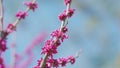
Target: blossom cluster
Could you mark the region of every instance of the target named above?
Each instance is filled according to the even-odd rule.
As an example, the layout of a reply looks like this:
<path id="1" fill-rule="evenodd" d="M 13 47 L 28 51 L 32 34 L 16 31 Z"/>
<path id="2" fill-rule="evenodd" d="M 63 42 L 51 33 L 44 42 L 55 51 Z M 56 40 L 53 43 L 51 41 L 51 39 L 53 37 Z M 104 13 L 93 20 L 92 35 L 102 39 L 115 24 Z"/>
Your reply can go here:
<path id="1" fill-rule="evenodd" d="M 75 58 L 72 56 L 70 56 L 66 58 L 61 57 L 63 58 L 56 59 L 52 58 L 48 58 L 46 61 L 46 64 L 44 68 L 48 68 L 55 67 L 55 68 L 67 66 L 65 65 L 68 63 L 74 64 L 75 62 Z M 36 68 L 41 68 L 39 67 L 42 61 L 42 57 L 41 59 L 36 62 L 38 62 L 37 66 L 33 67 Z"/>
<path id="2" fill-rule="evenodd" d="M 68 16 L 70 18 L 74 13 L 75 9 L 70 8 L 69 10 L 68 8 L 68 13 L 66 15 L 66 10 L 63 11 L 58 17 L 60 21 L 65 20 Z"/>
<path id="3" fill-rule="evenodd" d="M 53 56 L 52 55 L 57 53 L 57 48 L 61 43 L 62 42 L 64 41 L 62 40 L 69 38 L 64 34 L 67 32 L 67 28 L 66 27 L 62 29 L 64 30 L 61 32 L 60 30 L 56 30 L 51 33 L 51 37 L 53 37 L 51 39 L 46 41 L 43 48 L 42 49 L 42 53 L 40 54 L 48 54 L 49 56 Z M 54 37 L 56 38 L 60 38 L 56 40 L 53 39 Z"/>

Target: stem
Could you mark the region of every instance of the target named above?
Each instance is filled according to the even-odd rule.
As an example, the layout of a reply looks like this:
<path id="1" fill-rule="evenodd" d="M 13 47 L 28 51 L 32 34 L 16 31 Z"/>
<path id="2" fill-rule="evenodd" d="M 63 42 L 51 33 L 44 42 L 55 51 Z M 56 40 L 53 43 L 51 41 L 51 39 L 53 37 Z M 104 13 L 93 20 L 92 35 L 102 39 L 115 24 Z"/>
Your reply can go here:
<path id="1" fill-rule="evenodd" d="M 4 11 L 3 6 L 3 0 L 0 0 L 0 32 L 3 31 L 3 9 Z"/>
<path id="2" fill-rule="evenodd" d="M 77 52 L 76 53 L 74 57 L 76 58 L 80 57 L 78 56 L 84 51 L 81 49 Z"/>
<path id="3" fill-rule="evenodd" d="M 40 65 L 40 68 L 44 68 L 46 63 L 47 57 L 48 59 L 48 55 L 47 52 L 44 56 L 42 61 Z M 64 28 L 66 21 L 69 19 L 65 18 L 67 19 L 61 21 L 60 32 L 62 32 L 63 26 Z M 68 13 L 68 11 L 70 7 L 70 3 L 68 3 L 67 5 L 66 12 L 66 16 Z M 55 38 L 54 42 L 55 41 L 54 43 L 55 45 L 60 38 L 56 37 L 58 38 Z"/>

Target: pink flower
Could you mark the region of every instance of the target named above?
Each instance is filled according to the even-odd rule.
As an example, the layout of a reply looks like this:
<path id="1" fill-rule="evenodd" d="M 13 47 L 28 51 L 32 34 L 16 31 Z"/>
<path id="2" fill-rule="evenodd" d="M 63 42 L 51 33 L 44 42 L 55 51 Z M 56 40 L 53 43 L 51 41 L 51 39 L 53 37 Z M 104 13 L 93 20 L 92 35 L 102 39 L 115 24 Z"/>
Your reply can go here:
<path id="1" fill-rule="evenodd" d="M 68 39 L 68 35 L 67 37 L 66 35 L 62 33 L 61 38 L 62 43 L 64 40 L 64 39 Z"/>
<path id="2" fill-rule="evenodd" d="M 31 2 L 24 2 L 24 6 L 25 5 L 28 7 L 30 7 L 28 8 L 34 11 L 37 7 L 37 4 L 30 1 Z"/>
<path id="3" fill-rule="evenodd" d="M 63 10 L 65 11 L 61 13 L 58 17 L 58 18 L 60 21 L 64 20 L 68 17 L 71 17 L 74 13 L 75 9 L 71 9 L 71 7 L 68 11 L 67 16 L 66 14 L 66 10 Z"/>
<path id="4" fill-rule="evenodd" d="M 67 5 L 67 4 L 72 2 L 72 0 L 64 0 L 64 4 Z"/>
<path id="5" fill-rule="evenodd" d="M 74 13 L 75 9 L 71 9 L 71 7 L 68 11 L 67 17 L 71 17 Z M 66 10 L 63 11 L 66 13 Z"/>
<path id="6" fill-rule="evenodd" d="M 7 33 L 10 33 L 14 31 L 15 30 L 15 26 L 12 24 L 8 24 L 7 29 L 6 28 Z"/>
<path id="7" fill-rule="evenodd" d="M 41 68 L 39 67 L 42 61 L 42 58 L 36 61 L 38 62 L 37 65 L 32 68 Z"/>
<path id="8" fill-rule="evenodd" d="M 49 54 L 47 55 L 52 56 L 52 54 L 56 54 L 57 52 L 57 48 L 54 44 L 52 40 L 47 40 L 45 43 L 44 48 L 43 46 L 41 54 Z"/>
<path id="9" fill-rule="evenodd" d="M 40 68 L 40 65 L 42 61 L 42 57 L 41 59 L 37 61 L 39 63 L 37 65 L 32 68 Z M 44 68 L 50 68 L 52 67 L 49 67 L 48 62 L 46 62 L 46 64 Z"/>
<path id="10" fill-rule="evenodd" d="M 16 14 L 16 17 L 20 19 L 24 19 L 26 17 L 27 13 L 22 11 L 18 11 Z"/>
<path id="11" fill-rule="evenodd" d="M 55 59 L 51 58 L 47 60 L 48 66 L 51 67 L 56 67 L 57 68 L 59 65 L 58 61 L 56 60 L 58 59 Z"/>
<path id="12" fill-rule="evenodd" d="M 64 11 L 63 13 L 61 13 L 58 17 L 59 20 L 61 21 L 66 19 L 67 16 Z"/>
<path id="13" fill-rule="evenodd" d="M 59 64 L 63 67 L 64 65 L 65 67 L 67 63 L 67 59 L 65 58 L 59 58 L 58 63 L 59 61 Z"/>
<path id="14" fill-rule="evenodd" d="M 74 64 L 75 62 L 75 58 L 73 56 L 69 56 L 68 59 L 71 64 Z"/>
<path id="15" fill-rule="evenodd" d="M 4 40 L 0 39 L 0 50 L 4 52 L 7 48 L 6 45 L 6 40 Z"/>
<path id="16" fill-rule="evenodd" d="M 58 30 L 56 30 L 52 32 L 51 35 L 53 37 L 60 37 L 60 31 Z"/>
<path id="17" fill-rule="evenodd" d="M 65 31 L 63 29 L 64 32 L 62 32 L 61 32 L 58 30 L 53 31 L 51 34 L 52 37 L 60 38 L 63 43 L 63 40 L 69 38 L 64 34 L 66 33 L 63 33 L 67 30 L 66 29 L 65 27 Z"/>

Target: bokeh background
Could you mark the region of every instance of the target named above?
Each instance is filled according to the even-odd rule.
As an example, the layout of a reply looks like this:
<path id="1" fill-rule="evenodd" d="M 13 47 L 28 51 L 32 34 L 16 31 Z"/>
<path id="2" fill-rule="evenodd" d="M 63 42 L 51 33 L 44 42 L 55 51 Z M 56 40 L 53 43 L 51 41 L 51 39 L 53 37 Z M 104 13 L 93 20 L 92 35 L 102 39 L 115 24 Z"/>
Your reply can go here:
<path id="1" fill-rule="evenodd" d="M 70 55 L 73 55 L 81 49 L 83 50 L 82 52 L 76 60 L 75 64 L 73 65 L 68 64 L 65 68 L 120 68 L 120 20 L 120 0 L 73 0 L 72 4 L 72 8 L 76 9 L 75 10 L 75 14 L 69 19 L 69 23 L 68 26 L 69 30 L 68 35 L 69 35 L 69 39 L 65 40 L 62 44 L 58 49 L 59 53 L 54 56 L 57 58 L 62 57 L 66 57 Z M 11 55 L 10 44 L 13 40 L 12 41 L 12 37 L 14 34 L 16 45 L 16 53 L 21 54 L 23 53 L 25 48 L 29 45 L 32 40 L 37 34 L 45 32 L 46 36 L 42 42 L 34 48 L 33 49 L 34 57 L 33 61 L 29 64 L 28 68 L 31 68 L 37 64 L 37 60 L 41 57 L 42 57 L 40 53 L 43 46 L 45 40 L 50 38 L 50 33 L 54 30 L 60 26 L 60 22 L 57 17 L 60 12 L 61 12 L 66 8 L 64 4 L 63 5 L 63 0 L 37 0 L 38 5 L 38 9 L 34 12 L 30 11 L 25 19 L 25 20 L 20 21 L 19 25 L 17 27 L 17 31 L 8 36 L 7 43 L 8 50 L 4 53 L 4 59 L 6 64 L 9 65 L 11 62 L 10 57 Z M 24 2 L 22 1 L 27 1 L 29 0 L 4 0 L 4 28 L 6 28 L 6 25 L 15 21 L 15 13 L 19 10 L 25 10 L 26 7 L 22 4 Z"/>

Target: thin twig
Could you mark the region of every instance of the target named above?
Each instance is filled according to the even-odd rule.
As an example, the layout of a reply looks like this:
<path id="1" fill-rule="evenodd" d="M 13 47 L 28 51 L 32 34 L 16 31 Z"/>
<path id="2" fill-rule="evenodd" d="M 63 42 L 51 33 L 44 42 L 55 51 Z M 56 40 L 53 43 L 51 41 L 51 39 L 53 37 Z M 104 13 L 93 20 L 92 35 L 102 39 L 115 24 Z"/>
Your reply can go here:
<path id="1" fill-rule="evenodd" d="M 83 51 L 81 48 L 77 53 L 76 51 L 75 58 L 76 58 L 80 57 L 79 56 Z"/>

